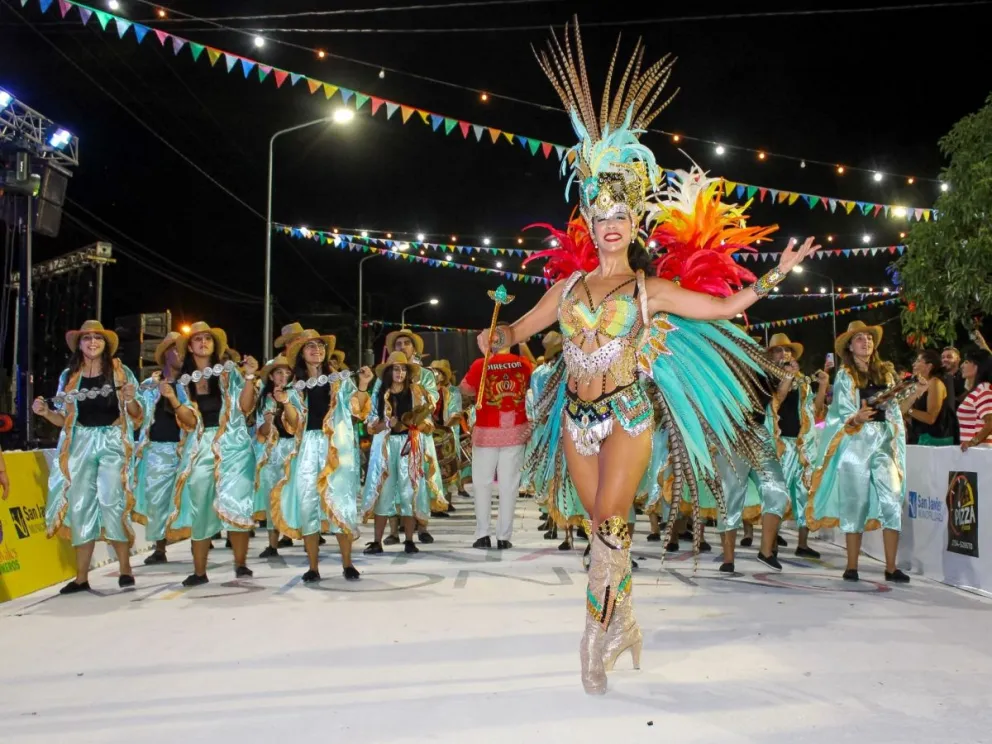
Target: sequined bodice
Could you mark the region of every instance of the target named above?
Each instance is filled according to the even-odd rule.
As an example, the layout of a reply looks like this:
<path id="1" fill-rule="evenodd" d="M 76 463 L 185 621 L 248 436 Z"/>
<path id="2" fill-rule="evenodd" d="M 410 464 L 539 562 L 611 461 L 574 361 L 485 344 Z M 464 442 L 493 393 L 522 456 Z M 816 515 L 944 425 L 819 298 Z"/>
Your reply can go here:
<path id="1" fill-rule="evenodd" d="M 595 308 L 584 274 L 575 273 L 565 286 L 559 308 L 559 323 L 564 337 L 563 354 L 569 375 L 580 383 L 591 381 L 599 376 L 611 375 L 615 386 L 627 385 L 636 380 L 636 347 L 643 325 L 644 310 L 641 306 L 644 298 L 638 296 L 641 280 L 640 276 L 622 283 L 609 292 Z"/>

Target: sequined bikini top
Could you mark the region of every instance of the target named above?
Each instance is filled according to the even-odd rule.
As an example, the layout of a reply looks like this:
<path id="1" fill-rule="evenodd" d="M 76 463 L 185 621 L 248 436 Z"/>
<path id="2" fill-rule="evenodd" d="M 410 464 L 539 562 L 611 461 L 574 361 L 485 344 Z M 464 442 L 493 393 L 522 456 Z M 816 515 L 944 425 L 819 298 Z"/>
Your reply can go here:
<path id="1" fill-rule="evenodd" d="M 636 382 L 637 368 L 636 352 L 641 333 L 646 324 L 647 312 L 647 296 L 642 272 L 611 290 L 595 308 L 584 274 L 578 271 L 567 280 L 559 306 L 558 319 L 564 337 L 563 354 L 569 376 L 580 382 L 589 382 L 599 376 L 605 378 L 609 374 L 618 388 Z M 584 290 L 585 300 L 572 291 L 580 282 Z M 632 285 L 634 292 L 620 293 Z"/>

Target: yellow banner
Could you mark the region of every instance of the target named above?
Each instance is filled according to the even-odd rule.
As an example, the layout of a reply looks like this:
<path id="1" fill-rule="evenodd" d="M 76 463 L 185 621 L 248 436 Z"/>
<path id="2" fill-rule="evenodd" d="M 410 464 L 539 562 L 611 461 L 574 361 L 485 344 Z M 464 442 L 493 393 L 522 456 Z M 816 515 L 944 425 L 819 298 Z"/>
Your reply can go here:
<path id="1" fill-rule="evenodd" d="M 46 538 L 45 512 L 48 472 L 46 460 L 42 452 L 11 452 L 4 455 L 10 482 L 10 490 L 7 500 L 0 500 L 0 602 L 16 598 L 66 580 L 75 575 L 74 551 L 67 540 Z"/>

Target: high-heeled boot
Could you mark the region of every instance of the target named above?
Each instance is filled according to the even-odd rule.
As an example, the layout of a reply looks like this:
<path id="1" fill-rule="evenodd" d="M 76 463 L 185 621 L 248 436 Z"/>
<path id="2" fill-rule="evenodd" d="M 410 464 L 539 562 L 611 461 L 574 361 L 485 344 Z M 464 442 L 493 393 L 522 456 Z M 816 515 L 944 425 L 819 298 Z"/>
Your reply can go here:
<path id="1" fill-rule="evenodd" d="M 624 542 L 629 549 L 629 540 L 625 518 L 613 517 L 600 524 L 598 531 L 590 535 L 590 563 L 588 573 L 586 627 L 580 643 L 580 657 L 583 685 L 587 694 L 605 694 L 607 687 L 606 671 L 604 662 L 607 634 L 613 620 L 618 597 L 629 597 L 630 578 L 629 569 L 629 554 L 623 548 Z"/>
<path id="2" fill-rule="evenodd" d="M 632 604 L 632 566 L 630 558 L 630 542 L 629 538 L 621 543 L 624 557 L 624 574 L 618 585 L 626 588 L 626 592 L 618 592 L 613 615 L 613 619 L 607 631 L 604 647 L 604 667 L 606 672 L 612 671 L 619 657 L 628 650 L 630 651 L 634 670 L 640 669 L 640 657 L 643 644 L 642 632 L 634 616 Z"/>

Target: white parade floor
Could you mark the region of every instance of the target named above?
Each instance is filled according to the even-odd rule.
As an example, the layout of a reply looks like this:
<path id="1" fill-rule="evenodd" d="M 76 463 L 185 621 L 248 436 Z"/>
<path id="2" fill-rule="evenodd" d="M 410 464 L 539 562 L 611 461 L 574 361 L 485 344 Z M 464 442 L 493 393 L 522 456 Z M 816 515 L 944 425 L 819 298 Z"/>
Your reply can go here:
<path id="1" fill-rule="evenodd" d="M 755 549 L 739 549 L 736 577 L 718 575 L 718 554 L 703 555 L 695 574 L 689 553 L 678 554 L 660 566 L 661 545 L 645 542 L 646 521 L 635 541 L 635 608 L 646 638 L 640 673 L 623 657 L 604 697 L 586 697 L 579 681 L 578 643 L 584 619 L 584 577 L 578 552 L 561 553 L 536 530 L 537 514 L 531 501 L 520 502 L 512 551 L 471 550 L 474 521 L 468 501 L 456 500 L 457 514 L 432 525 L 437 542 L 411 558 L 394 545 L 381 557 L 356 557 L 363 581 L 349 585 L 341 577 L 333 540 L 326 547 L 319 587 L 298 581 L 306 566 L 302 546 L 283 550 L 284 559 L 260 562 L 261 534 L 251 545 L 253 579 L 234 581 L 230 553 L 217 541 L 207 586 L 185 591 L 179 583 L 191 570 L 188 543 L 170 546 L 168 565 L 146 568 L 136 559 L 137 588 L 118 591 L 115 566 L 93 572 L 91 594 L 59 597 L 55 588 L 0 606 L 0 742 L 267 742 L 308 740 L 362 744 L 420 742 L 602 743 L 687 742 L 790 744 L 825 742 L 992 742 L 992 602 L 914 577 L 910 586 L 887 587 L 879 564 L 864 558 L 857 586 L 841 581 L 842 553 L 817 541 L 824 558 L 819 564 L 793 558 L 794 535 L 789 533 L 783 574 L 771 574 L 754 560 Z"/>

